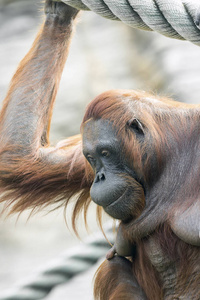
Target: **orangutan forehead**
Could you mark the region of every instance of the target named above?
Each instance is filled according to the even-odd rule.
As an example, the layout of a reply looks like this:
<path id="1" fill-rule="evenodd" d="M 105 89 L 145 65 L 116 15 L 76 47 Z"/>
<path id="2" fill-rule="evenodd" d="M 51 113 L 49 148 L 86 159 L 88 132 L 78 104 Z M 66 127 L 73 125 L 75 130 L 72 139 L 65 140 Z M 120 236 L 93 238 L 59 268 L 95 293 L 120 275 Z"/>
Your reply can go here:
<path id="1" fill-rule="evenodd" d="M 90 121 L 86 122 L 83 127 L 82 137 L 83 143 L 83 151 L 84 153 L 88 152 L 92 152 L 96 150 L 98 150 L 98 148 L 110 149 L 110 147 L 114 147 L 116 148 L 119 143 L 115 129 L 113 128 L 113 124 L 107 120 L 102 119 L 96 120 L 91 119 Z"/>
<path id="2" fill-rule="evenodd" d="M 83 126 L 83 139 L 85 136 L 93 138 L 103 137 L 106 139 L 112 135 L 114 136 L 115 134 L 115 130 L 113 124 L 113 123 L 108 120 L 104 119 L 97 119 L 99 120 L 89 119 Z"/>
<path id="3" fill-rule="evenodd" d="M 134 118 L 138 119 L 142 122 L 147 124 L 148 123 L 152 124 L 153 118 L 159 114 L 164 115 L 169 113 L 174 106 L 174 102 L 156 99 L 154 96 L 136 93 L 137 92 L 122 93 L 119 95 L 108 94 L 108 93 L 99 96 L 90 103 L 87 109 L 84 117 L 83 122 L 81 127 L 91 131 L 90 136 L 96 127 L 102 127 L 101 132 L 104 130 L 105 124 L 111 124 L 112 130 L 118 132 L 124 129 L 129 121 Z M 85 125 L 90 123 L 89 127 Z M 176 106 L 176 114 L 178 112 Z M 109 130 L 107 126 L 106 131 Z M 103 121 L 103 127 L 101 125 Z"/>

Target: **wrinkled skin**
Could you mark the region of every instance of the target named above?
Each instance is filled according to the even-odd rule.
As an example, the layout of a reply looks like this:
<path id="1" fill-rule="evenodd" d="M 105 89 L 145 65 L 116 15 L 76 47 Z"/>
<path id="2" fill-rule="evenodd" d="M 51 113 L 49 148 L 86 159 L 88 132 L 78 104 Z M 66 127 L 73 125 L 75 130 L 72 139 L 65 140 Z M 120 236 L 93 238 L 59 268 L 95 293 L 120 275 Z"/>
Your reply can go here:
<path id="1" fill-rule="evenodd" d="M 136 173 L 128 167 L 120 151 L 120 143 L 115 133 L 114 133 L 112 125 L 106 120 L 99 120 L 97 121 L 90 121 L 84 126 L 83 135 L 83 153 L 90 164 L 95 174 L 94 180 L 90 190 L 90 194 L 93 201 L 104 208 L 107 213 L 114 218 L 126 222 L 134 217 L 134 210 L 140 202 L 140 199 L 136 198 L 134 194 L 134 188 L 129 184 L 128 178 L 135 179 Z"/>

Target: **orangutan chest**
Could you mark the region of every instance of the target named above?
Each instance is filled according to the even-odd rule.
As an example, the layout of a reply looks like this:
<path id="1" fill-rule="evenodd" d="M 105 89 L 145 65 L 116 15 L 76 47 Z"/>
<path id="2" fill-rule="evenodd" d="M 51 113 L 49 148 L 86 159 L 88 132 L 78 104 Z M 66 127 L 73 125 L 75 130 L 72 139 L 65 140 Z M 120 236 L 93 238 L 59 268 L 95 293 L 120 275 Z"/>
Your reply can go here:
<path id="1" fill-rule="evenodd" d="M 151 263 L 155 269 L 158 275 L 160 283 L 162 286 L 163 296 L 163 300 L 189 300 L 187 299 L 200 300 L 200 275 L 198 276 L 198 270 L 195 269 L 194 272 L 190 274 L 187 280 L 182 280 L 181 276 L 184 275 L 180 271 L 180 265 L 179 260 L 173 260 L 168 256 L 164 252 L 156 237 L 151 237 L 145 242 L 145 247 L 146 253 Z M 199 285 L 195 284 L 198 277 Z M 197 263 L 197 267 L 199 270 L 198 261 Z"/>

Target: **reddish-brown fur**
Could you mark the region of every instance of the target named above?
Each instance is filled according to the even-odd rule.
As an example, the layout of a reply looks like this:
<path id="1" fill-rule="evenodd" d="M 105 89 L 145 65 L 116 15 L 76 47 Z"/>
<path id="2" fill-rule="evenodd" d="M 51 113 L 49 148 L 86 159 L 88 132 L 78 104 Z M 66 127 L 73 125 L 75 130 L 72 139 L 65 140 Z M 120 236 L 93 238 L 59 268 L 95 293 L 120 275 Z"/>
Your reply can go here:
<path id="1" fill-rule="evenodd" d="M 155 186 L 155 180 L 162 176 L 162 170 L 168 168 L 170 173 L 166 172 L 163 183 L 170 188 L 168 198 L 163 197 L 164 189 L 162 185 L 158 188 L 156 196 L 159 200 L 159 205 L 149 203 L 139 218 L 128 225 L 124 224 L 125 235 L 136 247 L 136 254 L 132 259 L 133 270 L 138 282 L 145 292 L 148 300 L 173 299 L 200 299 L 200 249 L 181 241 L 172 231 L 168 225 L 170 217 L 174 210 L 183 206 L 188 207 L 195 201 L 199 201 L 199 163 L 198 152 L 200 127 L 197 120 L 200 116 L 199 106 L 186 105 L 162 98 L 154 103 L 154 97 L 144 93 L 131 91 L 127 96 L 127 91 L 111 91 L 103 94 L 96 98 L 90 105 L 85 115 L 84 122 L 91 118 L 95 119 L 102 118 L 110 120 L 118 130 L 119 137 L 122 142 L 122 152 L 133 164 L 133 168 L 138 168 L 145 178 L 145 185 Z M 105 262 L 97 274 L 95 286 L 95 295 L 97 299 L 144 299 L 134 296 L 130 297 L 127 291 L 132 290 L 127 287 L 127 281 L 123 282 L 124 275 L 122 271 L 122 277 L 117 276 L 113 277 L 117 272 L 109 262 Z M 149 244 L 155 241 L 164 258 L 170 261 L 165 264 L 174 265 L 176 270 L 173 295 L 166 292 L 159 272 L 149 257 Z M 141 146 L 126 130 L 126 124 L 134 112 L 134 117 L 139 117 L 143 124 L 150 129 L 150 138 L 153 149 L 145 144 Z M 177 156 L 177 167 L 175 161 L 175 172 L 177 169 L 177 179 L 173 187 L 170 178 L 174 171 L 170 165 Z M 142 157 L 147 149 L 155 152 L 157 159 L 150 160 L 151 154 L 150 151 L 143 161 Z M 182 159 L 182 152 L 187 151 L 193 156 Z M 155 171 L 157 172 L 153 177 L 153 182 L 150 180 Z M 180 169 L 185 170 L 180 177 Z M 146 227 L 148 227 L 148 233 L 145 237 Z M 195 160 L 196 166 L 192 166 Z M 103 277 L 106 281 L 103 285 Z"/>
<path id="2" fill-rule="evenodd" d="M 167 99 L 156 97 L 143 92 L 118 90 L 107 92 L 99 96 L 88 106 L 83 121 L 81 130 L 85 130 L 83 125 L 91 119 L 106 119 L 112 123 L 121 144 L 121 153 L 125 157 L 131 168 L 136 169 L 139 177 L 149 192 L 145 196 L 145 208 L 143 202 L 136 213 L 137 218 L 126 224 L 122 224 L 125 237 L 130 241 L 135 249 L 135 255 L 128 259 L 117 257 L 110 261 L 105 261 L 96 275 L 95 294 L 96 299 L 107 300 L 145 299 L 154 300 L 189 299 L 200 300 L 200 254 L 199 247 L 183 241 L 173 233 L 171 221 L 180 208 L 184 211 L 195 203 L 199 204 L 200 190 L 199 180 L 200 168 L 199 148 L 200 144 L 200 107 L 180 103 Z M 80 212 L 84 210 L 85 220 L 88 207 L 91 201 L 89 192 L 94 176 L 91 168 L 83 156 L 81 135 L 73 136 L 51 148 L 49 140 L 49 130 L 53 106 L 63 68 L 67 57 L 73 25 L 77 11 L 62 3 L 54 3 L 50 0 L 46 2 L 46 19 L 31 49 L 21 63 L 11 82 L 10 87 L 1 112 L 0 123 L 0 185 L 1 201 L 10 212 L 21 212 L 26 209 L 39 210 L 43 207 L 51 205 L 58 207 L 62 205 L 66 206 L 72 197 L 77 196 L 72 219 L 74 229 L 76 230 L 76 219 Z M 139 118 L 148 130 L 145 142 L 141 144 L 127 129 L 127 123 L 132 117 Z M 161 267 L 164 267 L 164 272 L 173 271 L 173 286 L 171 290 L 165 287 L 166 282 Z M 97 216 L 101 220 L 101 210 L 97 207 Z M 158 264 L 159 259 L 163 259 L 163 264 Z"/>

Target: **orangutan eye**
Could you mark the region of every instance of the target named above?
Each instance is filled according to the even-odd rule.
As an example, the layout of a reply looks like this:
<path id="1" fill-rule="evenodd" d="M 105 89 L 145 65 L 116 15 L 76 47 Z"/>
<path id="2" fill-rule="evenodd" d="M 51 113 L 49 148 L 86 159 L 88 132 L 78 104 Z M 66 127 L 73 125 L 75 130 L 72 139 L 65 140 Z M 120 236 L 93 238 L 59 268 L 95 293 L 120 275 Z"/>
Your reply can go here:
<path id="1" fill-rule="evenodd" d="M 144 135 L 144 127 L 143 125 L 138 119 L 134 118 L 132 119 L 129 121 L 128 121 L 127 125 L 137 134 Z"/>
<path id="2" fill-rule="evenodd" d="M 102 156 L 105 157 L 109 157 L 110 156 L 110 152 L 107 150 L 102 150 L 101 153 Z"/>
<path id="3" fill-rule="evenodd" d="M 94 163 L 95 160 L 93 156 L 89 154 L 87 154 L 86 157 L 87 159 L 90 164 Z"/>

